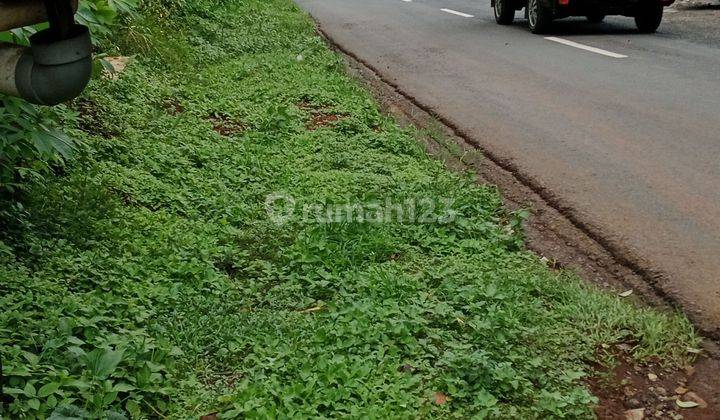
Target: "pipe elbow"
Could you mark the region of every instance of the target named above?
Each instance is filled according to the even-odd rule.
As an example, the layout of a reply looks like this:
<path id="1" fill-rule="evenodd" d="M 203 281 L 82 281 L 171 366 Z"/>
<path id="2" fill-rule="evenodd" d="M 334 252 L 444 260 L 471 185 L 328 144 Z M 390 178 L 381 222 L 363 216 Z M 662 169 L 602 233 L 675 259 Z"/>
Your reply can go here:
<path id="1" fill-rule="evenodd" d="M 80 25 L 74 25 L 70 37 L 60 40 L 55 39 L 52 30 L 48 29 L 34 34 L 31 38 L 31 47 L 25 50 L 18 60 L 15 72 L 15 82 L 17 91 L 22 98 L 34 104 L 50 106 L 59 104 L 77 97 L 86 87 L 92 77 L 92 45 L 90 35 L 87 27 Z"/>

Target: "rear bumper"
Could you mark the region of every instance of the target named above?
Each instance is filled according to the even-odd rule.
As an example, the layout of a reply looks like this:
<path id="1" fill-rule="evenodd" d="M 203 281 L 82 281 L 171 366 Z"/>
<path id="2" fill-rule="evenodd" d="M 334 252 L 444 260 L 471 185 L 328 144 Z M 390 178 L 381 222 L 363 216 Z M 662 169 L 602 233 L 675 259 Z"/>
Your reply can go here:
<path id="1" fill-rule="evenodd" d="M 639 7 L 648 0 L 566 0 L 567 4 L 560 4 L 560 0 L 547 0 L 550 4 L 546 5 L 552 8 L 559 17 L 568 16 L 585 16 L 591 14 L 618 15 L 633 16 Z M 672 5 L 676 0 L 652 0 L 658 2 L 665 7 Z"/>

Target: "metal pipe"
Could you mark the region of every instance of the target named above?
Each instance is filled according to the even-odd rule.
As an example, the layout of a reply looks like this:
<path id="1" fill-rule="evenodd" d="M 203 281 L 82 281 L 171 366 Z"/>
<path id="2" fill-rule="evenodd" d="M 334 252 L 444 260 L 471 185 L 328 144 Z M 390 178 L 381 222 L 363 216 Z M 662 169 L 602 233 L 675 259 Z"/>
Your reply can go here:
<path id="1" fill-rule="evenodd" d="M 74 25 L 74 10 L 70 0 L 44 0 L 46 7 L 49 25 L 58 39 L 64 39 L 68 37 L 70 31 Z"/>
<path id="2" fill-rule="evenodd" d="M 0 32 L 6 31 L 12 29 L 40 23 L 48 21 L 48 15 L 45 2 L 47 0 L 0 0 Z M 77 10 L 78 0 L 62 0 L 65 1 L 71 1 L 74 12 Z"/>
<path id="3" fill-rule="evenodd" d="M 12 96 L 20 96 L 16 83 L 15 76 L 18 63 L 25 50 L 25 49 L 12 44 L 0 43 L 0 92 Z"/>
<path id="4" fill-rule="evenodd" d="M 67 39 L 56 39 L 54 31 L 49 28 L 30 36 L 31 48 L 26 48 L 10 44 L 0 44 L 0 93 L 21 97 L 27 101 L 35 104 L 52 106 L 74 98 L 82 92 L 90 80 L 92 71 L 92 44 L 87 27 L 75 24 L 69 31 Z"/>

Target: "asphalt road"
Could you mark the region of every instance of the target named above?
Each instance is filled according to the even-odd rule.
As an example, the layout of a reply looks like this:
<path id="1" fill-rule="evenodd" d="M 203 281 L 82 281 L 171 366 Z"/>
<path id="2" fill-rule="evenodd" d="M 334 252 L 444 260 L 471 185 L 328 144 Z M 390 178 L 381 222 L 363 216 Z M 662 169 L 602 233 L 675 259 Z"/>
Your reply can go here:
<path id="1" fill-rule="evenodd" d="M 509 160 L 572 206 L 582 217 L 634 251 L 651 266 L 668 274 L 669 279 L 660 286 L 712 325 L 720 325 L 720 45 L 700 35 L 692 36 L 671 19 L 654 35 L 637 34 L 632 18 L 608 18 L 604 24 L 591 25 L 578 18 L 556 22 L 552 40 L 529 33 L 521 11 L 514 26 L 496 26 L 488 0 L 298 0 L 336 43 L 381 71 L 384 77 L 467 132 L 491 152 Z M 587 51 L 585 46 L 603 50 Z M 582 45 L 567 45 L 568 40 Z"/>

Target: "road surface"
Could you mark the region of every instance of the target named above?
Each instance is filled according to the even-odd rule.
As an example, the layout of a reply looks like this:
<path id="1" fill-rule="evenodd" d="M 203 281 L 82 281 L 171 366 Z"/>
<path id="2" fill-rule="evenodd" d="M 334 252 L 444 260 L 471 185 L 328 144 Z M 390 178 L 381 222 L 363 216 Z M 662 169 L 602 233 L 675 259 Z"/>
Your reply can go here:
<path id="1" fill-rule="evenodd" d="M 496 26 L 488 0 L 298 0 L 335 42 L 381 72 L 385 78 L 462 129 L 495 155 L 508 160 L 572 206 L 575 212 L 641 257 L 649 266 L 668 274 L 660 286 L 708 325 L 720 326 L 720 45 L 701 37 L 683 33 L 683 26 L 667 22 L 654 36 L 637 34 L 632 18 L 609 17 L 604 24 L 591 25 L 578 18 L 557 22 L 551 36 L 530 35 L 521 11 L 512 26 Z"/>

